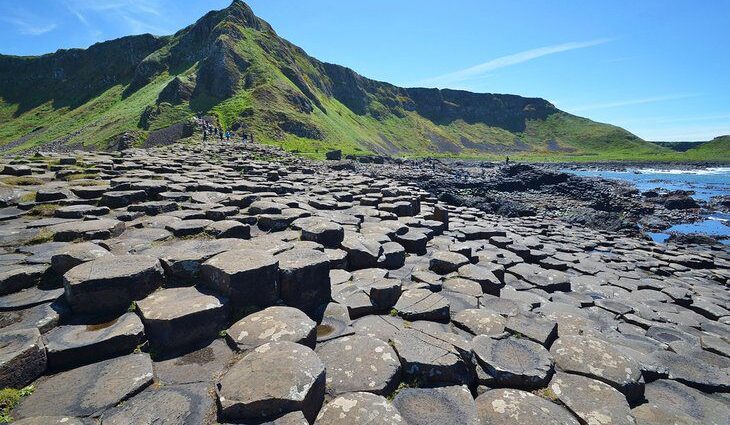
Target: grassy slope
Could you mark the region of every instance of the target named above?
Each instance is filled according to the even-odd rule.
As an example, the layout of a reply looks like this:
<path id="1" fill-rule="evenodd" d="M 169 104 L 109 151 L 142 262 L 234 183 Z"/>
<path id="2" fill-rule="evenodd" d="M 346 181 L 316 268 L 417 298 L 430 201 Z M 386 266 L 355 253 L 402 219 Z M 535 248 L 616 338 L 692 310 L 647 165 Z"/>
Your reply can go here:
<path id="1" fill-rule="evenodd" d="M 55 109 L 48 102 L 13 119 L 17 107 L 0 101 L 0 145 L 18 139 L 40 127 L 45 128 L 12 150 L 28 149 L 70 135 L 65 143 L 90 148 L 104 148 L 120 133 L 131 130 L 142 141 L 150 131 L 184 120 L 198 112 L 215 114 L 224 128 L 243 121 L 260 141 L 281 146 L 288 150 L 296 150 L 308 156 L 320 158 L 330 149 L 342 149 L 345 154 L 357 154 L 392 152 L 409 157 L 438 156 L 454 156 L 468 158 L 502 159 L 504 155 L 463 147 L 462 136 L 474 143 L 487 143 L 492 146 L 513 147 L 516 139 L 531 148 L 529 152 L 508 154 L 518 160 L 562 160 L 593 161 L 626 159 L 637 160 L 696 160 L 719 159 L 712 145 L 704 149 L 690 152 L 686 155 L 644 142 L 622 129 L 563 113 L 554 114 L 544 121 L 529 121 L 525 131 L 517 134 L 481 123 L 471 124 L 458 120 L 446 125 L 437 125 L 414 112 L 406 112 L 399 116 L 388 114 L 376 118 L 371 114 L 356 114 L 340 102 L 317 89 L 311 80 L 319 71 L 306 54 L 260 32 L 237 25 L 236 30 L 244 35 L 241 39 L 229 40 L 236 52 L 252 64 L 245 72 L 256 77 L 256 85 L 238 91 L 233 97 L 222 101 L 201 96 L 180 105 L 155 104 L 159 93 L 174 76 L 166 72 L 126 98 L 122 95 L 127 85 L 118 84 L 80 107 Z M 326 113 L 316 106 L 311 113 L 300 112 L 287 98 L 287 94 L 303 94 L 280 69 L 293 64 L 302 71 L 304 78 Z M 300 137 L 282 131 L 272 119 L 277 114 L 319 130 L 322 135 L 321 140 Z M 463 150 L 457 154 L 434 149 L 433 139 L 444 141 L 448 145 Z M 156 108 L 156 112 L 144 128 L 140 127 L 140 118 L 148 107 Z M 178 72 L 181 78 L 194 82 L 197 67 L 195 63 L 191 68 Z M 279 55 L 267 53 L 278 49 L 286 49 L 286 60 Z M 169 44 L 151 55 L 163 56 L 169 49 Z M 562 148 L 562 153 L 549 149 L 548 141 Z M 236 25 L 225 21 L 218 25 Z"/>

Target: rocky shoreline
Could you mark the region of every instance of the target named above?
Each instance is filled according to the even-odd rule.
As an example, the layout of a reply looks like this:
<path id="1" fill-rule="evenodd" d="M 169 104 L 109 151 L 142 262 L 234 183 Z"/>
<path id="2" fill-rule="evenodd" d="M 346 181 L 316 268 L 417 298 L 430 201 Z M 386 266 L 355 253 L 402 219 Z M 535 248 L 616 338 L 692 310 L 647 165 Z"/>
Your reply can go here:
<path id="1" fill-rule="evenodd" d="M 367 164 L 350 161 L 311 162 L 270 147 L 249 144 L 196 142 L 118 152 L 45 154 L 3 161 L 0 171 L 0 387 L 32 387 L 8 413 L 20 424 L 210 424 L 217 423 L 264 424 L 534 424 L 536 416 L 545 424 L 613 423 L 620 424 L 725 424 L 730 416 L 730 248 L 715 244 L 657 244 L 638 237 L 639 216 L 669 207 L 648 204 L 632 187 L 531 166 L 410 161 Z"/>

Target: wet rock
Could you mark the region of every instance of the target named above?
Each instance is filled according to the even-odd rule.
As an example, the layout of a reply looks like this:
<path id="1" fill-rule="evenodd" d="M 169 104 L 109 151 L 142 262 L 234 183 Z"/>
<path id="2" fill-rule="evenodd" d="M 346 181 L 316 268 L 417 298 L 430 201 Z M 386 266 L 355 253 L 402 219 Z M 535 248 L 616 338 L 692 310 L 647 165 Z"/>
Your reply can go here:
<path id="1" fill-rule="evenodd" d="M 153 374 L 152 363 L 147 354 L 132 354 L 81 367 L 47 377 L 36 382 L 33 394 L 24 399 L 12 412 L 12 416 L 18 419 L 42 415 L 83 417 L 101 414 L 105 410 L 143 389 L 152 383 Z"/>
<path id="2" fill-rule="evenodd" d="M 398 411 L 407 424 L 420 425 L 435 425 L 442 424 L 465 425 L 479 425 L 480 421 L 474 400 L 466 386 L 449 386 L 448 387 L 427 389 L 428 388 L 407 388 L 399 392 L 393 401 L 393 405 Z"/>
<path id="3" fill-rule="evenodd" d="M 581 424 L 571 413 L 559 405 L 528 392 L 515 389 L 492 389 L 477 397 L 475 401 L 479 417 L 483 424 L 512 425 L 533 425 L 538 417 L 541 424 L 550 425 L 576 425 Z"/>
<path id="4" fill-rule="evenodd" d="M 316 323 L 305 314 L 296 308 L 284 306 L 274 306 L 252 314 L 238 321 L 227 330 L 227 337 L 230 342 L 241 351 L 246 351 L 257 347 L 265 343 L 272 342 L 287 341 L 301 344 L 313 349 L 316 341 Z"/>
<path id="5" fill-rule="evenodd" d="M 163 279 L 163 271 L 159 262 L 156 258 L 145 256 L 131 255 L 127 256 L 106 256 L 84 263 L 73 268 L 64 275 L 64 284 L 66 298 L 72 310 L 77 313 L 108 314 L 126 310 L 130 305 L 132 301 L 140 300 L 159 287 Z"/>
<path id="6" fill-rule="evenodd" d="M 29 384 L 45 372 L 47 363 L 46 351 L 40 333 L 37 329 L 25 329 L 21 330 L 0 332 L 0 388 L 21 388 Z"/>
<path id="7" fill-rule="evenodd" d="M 327 393 L 333 396 L 351 392 L 369 392 L 380 395 L 386 395 L 393 391 L 399 382 L 401 364 L 395 351 L 386 343 L 373 337 L 356 335 L 339 338 L 318 346 L 316 352 L 324 363 L 327 371 L 326 383 Z"/>
<path id="8" fill-rule="evenodd" d="M 314 351 L 302 345 L 289 342 L 278 342 L 261 345 L 233 365 L 218 383 L 218 397 L 221 408 L 220 413 L 223 418 L 230 420 L 270 420 L 290 412 L 301 411 L 309 421 L 313 421 L 323 402 L 325 389 L 325 366 Z M 249 385 L 254 381 L 258 385 Z"/>
<path id="9" fill-rule="evenodd" d="M 525 389 L 533 389 L 543 387 L 548 383 L 553 373 L 553 360 L 547 350 L 541 345 L 528 340 L 514 338 L 496 339 L 483 335 L 478 335 L 472 340 L 473 350 L 479 364 L 491 378 L 487 384 L 491 385 Z"/>
<path id="10" fill-rule="evenodd" d="M 144 327 L 136 314 L 128 313 L 110 322 L 95 324 L 67 325 L 58 327 L 45 334 L 46 345 L 49 369 L 56 371 L 93 363 L 113 357 L 131 353 L 144 340 Z"/>
<path id="11" fill-rule="evenodd" d="M 348 424 L 357 425 L 396 424 L 405 423 L 395 407 L 387 400 L 384 397 L 364 392 L 356 392 L 342 395 L 334 399 L 328 403 L 322 408 L 317 416 L 315 423 L 317 425 L 329 425 Z"/>
<path id="12" fill-rule="evenodd" d="M 227 300 L 215 296 L 202 293 L 193 287 L 163 289 L 156 292 L 137 303 L 138 308 L 144 325 L 146 334 L 152 347 L 159 351 L 176 350 L 214 339 L 225 325 L 228 313 L 226 304 Z"/>

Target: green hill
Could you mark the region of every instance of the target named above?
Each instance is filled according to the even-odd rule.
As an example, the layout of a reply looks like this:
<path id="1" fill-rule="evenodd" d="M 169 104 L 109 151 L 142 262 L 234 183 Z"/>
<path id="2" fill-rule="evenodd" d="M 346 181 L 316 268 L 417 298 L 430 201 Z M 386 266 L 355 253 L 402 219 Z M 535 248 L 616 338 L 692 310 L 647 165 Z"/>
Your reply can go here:
<path id="1" fill-rule="evenodd" d="M 623 129 L 565 113 L 544 99 L 497 94 L 478 94 L 464 91 L 398 87 L 361 76 L 348 68 L 319 61 L 280 37 L 243 2 L 236 0 L 226 9 L 208 13 L 192 25 L 171 36 L 157 37 L 149 35 L 131 36 L 81 49 L 62 50 L 38 57 L 0 56 L 0 150 L 13 152 L 52 143 L 94 149 L 113 148 L 122 134 L 140 144 L 157 139 L 159 134 L 199 113 L 215 116 L 224 128 L 255 133 L 257 140 L 320 157 L 329 149 L 340 148 L 346 154 L 372 153 L 411 156 L 514 157 L 518 158 L 595 160 L 667 156 L 671 150 L 644 141 Z"/>
<path id="2" fill-rule="evenodd" d="M 717 137 L 710 141 L 706 142 L 695 148 L 691 149 L 686 152 L 687 157 L 694 160 L 708 160 L 720 162 L 730 162 L 730 135 Z"/>

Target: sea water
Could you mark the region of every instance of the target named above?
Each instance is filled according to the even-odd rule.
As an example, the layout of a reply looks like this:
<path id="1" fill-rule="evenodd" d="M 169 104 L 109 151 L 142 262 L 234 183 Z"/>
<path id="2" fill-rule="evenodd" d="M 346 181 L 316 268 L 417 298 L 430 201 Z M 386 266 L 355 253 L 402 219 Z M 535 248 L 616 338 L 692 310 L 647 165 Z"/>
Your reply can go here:
<path id="1" fill-rule="evenodd" d="M 730 167 L 714 167 L 699 169 L 664 169 L 642 168 L 628 169 L 624 171 L 598 170 L 573 170 L 567 169 L 563 171 L 582 176 L 622 180 L 630 182 L 642 192 L 658 188 L 661 191 L 672 191 L 679 190 L 694 191 L 692 197 L 699 200 L 709 201 L 712 196 L 730 195 Z M 698 233 L 723 236 L 723 244 L 730 244 L 730 218 L 729 214 L 718 212 L 712 212 L 704 216 L 704 220 L 693 223 L 682 223 L 673 226 L 661 233 L 648 233 L 656 242 L 665 242 L 670 232 L 687 233 Z"/>

